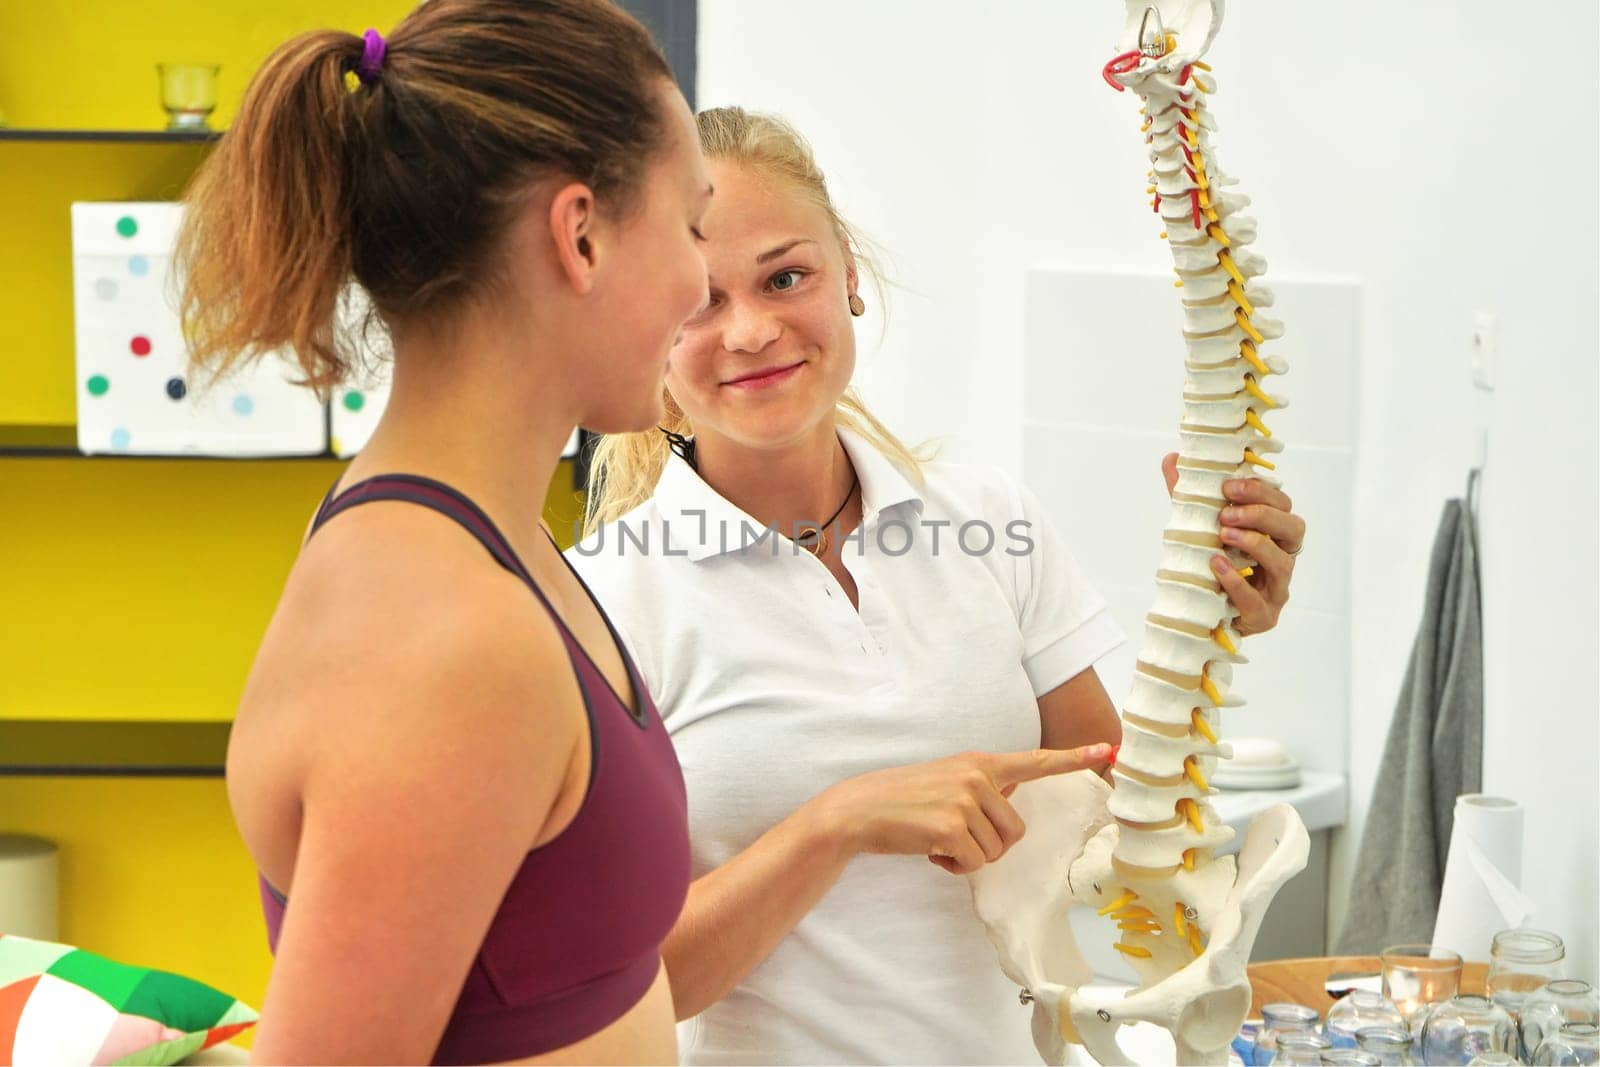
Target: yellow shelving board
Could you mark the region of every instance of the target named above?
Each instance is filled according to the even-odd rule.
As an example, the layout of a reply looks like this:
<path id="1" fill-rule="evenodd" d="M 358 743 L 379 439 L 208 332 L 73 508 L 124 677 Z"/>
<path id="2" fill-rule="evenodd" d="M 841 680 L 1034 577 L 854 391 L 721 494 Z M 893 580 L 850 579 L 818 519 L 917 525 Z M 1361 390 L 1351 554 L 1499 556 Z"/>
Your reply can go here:
<path id="1" fill-rule="evenodd" d="M 335 460 L 236 461 L 0 458 L 0 584 L 6 606 L 0 613 L 0 718 L 30 720 L 229 721 L 260 637 L 266 627 L 309 517 L 342 468 Z M 562 463 L 548 490 L 545 515 L 561 541 L 568 542 L 582 503 L 572 488 L 572 464 Z"/>
<path id="2" fill-rule="evenodd" d="M 219 63 L 218 106 L 211 125 L 223 130 L 233 119 L 250 76 L 274 48 L 299 32 L 330 27 L 358 34 L 371 25 L 386 34 L 416 4 L 407 0 L 42 0 L 10 0 L 0 5 L 0 104 L 11 127 L 155 130 L 165 126 L 156 67 L 159 62 Z"/>

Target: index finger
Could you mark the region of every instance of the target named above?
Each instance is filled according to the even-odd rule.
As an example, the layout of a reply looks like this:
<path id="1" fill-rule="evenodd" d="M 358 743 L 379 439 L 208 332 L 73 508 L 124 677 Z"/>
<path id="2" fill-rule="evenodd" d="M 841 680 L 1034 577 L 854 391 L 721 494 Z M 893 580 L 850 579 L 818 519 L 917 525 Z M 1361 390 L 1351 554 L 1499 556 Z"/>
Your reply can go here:
<path id="1" fill-rule="evenodd" d="M 1222 487 L 1224 495 L 1231 504 L 1261 504 L 1287 513 L 1292 512 L 1292 502 L 1290 497 L 1279 488 L 1256 478 L 1229 479 Z"/>
<path id="2" fill-rule="evenodd" d="M 1015 784 L 1048 776 L 1073 772 L 1106 764 L 1110 761 L 1113 745 L 1102 743 L 1071 749 L 1037 749 L 1023 752 L 996 754 L 988 758 L 987 772 L 997 788 L 1004 789 Z"/>

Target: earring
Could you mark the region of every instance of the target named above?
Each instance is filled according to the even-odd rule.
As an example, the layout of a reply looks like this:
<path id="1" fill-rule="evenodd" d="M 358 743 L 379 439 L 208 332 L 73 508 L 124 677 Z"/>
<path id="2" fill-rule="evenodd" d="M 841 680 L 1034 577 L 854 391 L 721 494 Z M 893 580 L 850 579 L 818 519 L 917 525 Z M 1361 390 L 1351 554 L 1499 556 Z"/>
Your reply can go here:
<path id="1" fill-rule="evenodd" d="M 848 303 L 851 315 L 855 317 L 861 317 L 865 311 L 865 305 L 862 299 L 857 293 L 850 294 Z"/>

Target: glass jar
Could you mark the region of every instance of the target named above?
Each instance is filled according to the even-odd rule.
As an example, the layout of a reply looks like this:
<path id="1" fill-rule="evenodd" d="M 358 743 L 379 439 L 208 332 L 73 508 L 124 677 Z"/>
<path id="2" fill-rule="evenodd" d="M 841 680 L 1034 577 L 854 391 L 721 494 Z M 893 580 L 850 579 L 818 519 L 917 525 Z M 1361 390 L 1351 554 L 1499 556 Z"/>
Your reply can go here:
<path id="1" fill-rule="evenodd" d="M 1557 1034 L 1545 1038 L 1530 1061 L 1540 1067 L 1575 1067 L 1600 1064 L 1600 1028 L 1591 1023 L 1569 1023 L 1562 1026 Z"/>
<path id="2" fill-rule="evenodd" d="M 1491 999 L 1516 1017 L 1525 1001 L 1548 982 L 1562 977 L 1564 946 L 1560 936 L 1544 931 L 1523 929 L 1504 930 L 1494 936 L 1491 951 L 1491 959 L 1486 981 L 1486 992 Z"/>
<path id="3" fill-rule="evenodd" d="M 1458 995 L 1449 1002 L 1435 1007 L 1427 1016 L 1422 1034 L 1422 1060 L 1429 1065 L 1464 1065 L 1483 1052 L 1493 1051 L 1515 1054 L 1517 1047 L 1516 1028 L 1508 1011 L 1484 996 Z"/>
<path id="4" fill-rule="evenodd" d="M 1383 995 L 1395 1004 L 1407 1021 L 1413 1034 L 1420 1034 L 1426 1014 L 1433 1005 L 1447 1002 L 1459 992 L 1464 965 L 1462 957 L 1456 952 L 1426 944 L 1402 944 L 1385 948 L 1380 956 Z"/>
<path id="5" fill-rule="evenodd" d="M 1468 1067 L 1509 1067 L 1522 1063 L 1514 1056 L 1505 1052 L 1488 1051 L 1480 1054 L 1471 1060 Z"/>
<path id="6" fill-rule="evenodd" d="M 1274 1063 L 1280 1037 L 1285 1034 L 1305 1032 L 1316 1033 L 1320 1020 L 1320 1015 L 1315 1009 L 1296 1003 L 1277 1002 L 1262 1005 L 1262 1025 L 1257 1034 L 1255 1064 L 1259 1067 Z"/>
<path id="7" fill-rule="evenodd" d="M 1412 1058 L 1413 1040 L 1408 1030 L 1403 1026 L 1372 1026 L 1363 1028 L 1356 1033 L 1357 1047 L 1378 1057 L 1381 1067 L 1413 1067 L 1416 1061 Z"/>
<path id="8" fill-rule="evenodd" d="M 1323 1067 L 1382 1067 L 1379 1058 L 1371 1053 L 1354 1048 L 1332 1048 L 1322 1052 L 1320 1062 Z"/>
<path id="9" fill-rule="evenodd" d="M 1332 1047 L 1323 1034 L 1312 1031 L 1295 1031 L 1283 1034 L 1279 1037 L 1275 1057 L 1271 1062 L 1276 1067 L 1321 1067 L 1321 1055 Z"/>
<path id="10" fill-rule="evenodd" d="M 1364 990 L 1356 990 L 1338 1000 L 1328 1012 L 1325 1032 L 1334 1048 L 1357 1048 L 1357 1035 L 1360 1030 L 1371 1027 L 1395 1027 L 1406 1030 L 1408 1022 L 1393 1002 L 1380 993 Z"/>
<path id="11" fill-rule="evenodd" d="M 1600 994 L 1589 982 L 1576 979 L 1558 979 L 1548 983 L 1525 1001 L 1519 1014 L 1519 1026 L 1524 1058 L 1529 1059 L 1545 1038 L 1557 1034 L 1563 1024 L 1582 1022 L 1600 1024 Z"/>

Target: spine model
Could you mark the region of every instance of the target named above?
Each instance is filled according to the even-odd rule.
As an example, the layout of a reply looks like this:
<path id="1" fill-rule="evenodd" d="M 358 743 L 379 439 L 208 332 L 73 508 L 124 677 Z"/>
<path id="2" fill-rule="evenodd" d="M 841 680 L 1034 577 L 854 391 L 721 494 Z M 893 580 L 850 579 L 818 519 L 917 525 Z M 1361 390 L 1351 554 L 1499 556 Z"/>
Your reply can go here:
<path id="1" fill-rule="evenodd" d="M 1211 558 L 1223 551 L 1242 574 L 1249 575 L 1248 559 L 1224 547 L 1219 535 L 1224 482 L 1274 469 L 1268 456 L 1281 450 L 1264 419 L 1286 402 L 1266 389 L 1267 379 L 1286 372 L 1284 361 L 1261 350 L 1284 331 L 1259 311 L 1273 303 L 1272 293 L 1258 282 L 1267 263 L 1248 249 L 1256 237 L 1256 221 L 1242 213 L 1249 203 L 1216 163 L 1207 97 L 1215 88 L 1208 65 L 1196 59 L 1172 70 L 1146 61 L 1169 55 L 1181 44 L 1148 10 L 1138 49 L 1107 64 L 1104 77 L 1115 89 L 1132 88 L 1142 98 L 1143 131 L 1152 163 L 1146 192 L 1173 257 L 1184 315 L 1185 369 L 1178 476 L 1165 532 L 1155 602 L 1146 619 L 1136 674 L 1122 714 L 1123 738 L 1108 808 L 1120 828 L 1110 858 L 1112 882 L 1100 911 L 1119 923 L 1118 947 L 1148 984 L 1175 971 L 1203 953 L 1216 915 L 1214 905 L 1232 878 L 1232 869 L 1212 871 L 1214 851 L 1234 837 L 1210 806 L 1208 778 L 1219 759 L 1231 754 L 1217 739 L 1217 709 L 1243 704 L 1232 692 L 1233 664 L 1243 663 L 1235 612 L 1211 569 Z"/>

